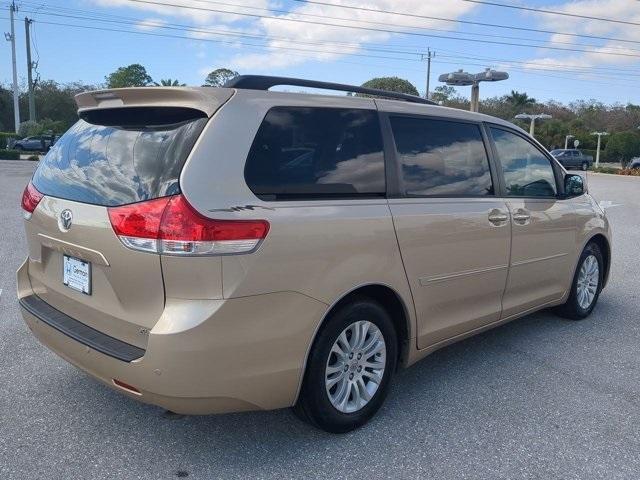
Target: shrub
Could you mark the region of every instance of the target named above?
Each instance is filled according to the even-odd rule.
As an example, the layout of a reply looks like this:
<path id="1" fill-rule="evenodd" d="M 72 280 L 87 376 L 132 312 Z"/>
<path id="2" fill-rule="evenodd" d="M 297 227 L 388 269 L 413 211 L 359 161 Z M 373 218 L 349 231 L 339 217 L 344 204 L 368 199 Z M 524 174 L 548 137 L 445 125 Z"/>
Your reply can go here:
<path id="1" fill-rule="evenodd" d="M 38 122 L 28 120 L 21 123 L 19 127 L 19 133 L 21 138 L 31 136 L 44 134 L 52 132 L 55 133 L 62 133 L 65 129 L 62 121 L 54 121 L 45 117 Z"/>
<path id="2" fill-rule="evenodd" d="M 0 132 L 0 149 L 6 149 L 8 146 L 10 139 L 14 138 L 17 139 L 18 135 L 14 133 L 10 132 Z"/>
<path id="3" fill-rule="evenodd" d="M 0 150 L 0 159 L 9 160 L 19 160 L 20 158 L 20 152 L 16 150 Z"/>
<path id="4" fill-rule="evenodd" d="M 41 158 L 37 155 L 32 155 L 28 157 L 27 160 L 34 161 L 39 161 L 40 159 Z"/>
<path id="5" fill-rule="evenodd" d="M 591 170 L 596 173 L 614 174 L 630 176 L 640 176 L 640 169 L 621 168 L 607 167 L 598 167 Z"/>
<path id="6" fill-rule="evenodd" d="M 623 167 L 625 167 L 631 159 L 640 153 L 640 136 L 634 131 L 626 131 L 612 134 L 608 140 L 606 148 L 607 155 L 611 159 L 619 159 Z"/>
<path id="7" fill-rule="evenodd" d="M 640 176 L 640 169 L 639 169 L 623 168 L 625 169 L 621 169 L 617 172 L 621 175 L 634 176 Z"/>

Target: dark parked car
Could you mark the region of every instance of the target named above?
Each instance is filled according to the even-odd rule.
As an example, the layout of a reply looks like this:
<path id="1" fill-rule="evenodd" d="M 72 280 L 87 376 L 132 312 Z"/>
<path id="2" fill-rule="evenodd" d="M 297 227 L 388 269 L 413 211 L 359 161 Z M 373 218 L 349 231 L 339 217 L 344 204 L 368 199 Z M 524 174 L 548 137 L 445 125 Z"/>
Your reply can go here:
<path id="1" fill-rule="evenodd" d="M 16 141 L 13 146 L 13 149 L 17 150 L 30 151 L 48 151 L 52 144 L 51 139 L 51 135 L 38 135 L 36 136 L 32 136 Z"/>
<path id="2" fill-rule="evenodd" d="M 580 150 L 574 149 L 556 149 L 549 152 L 566 168 L 578 168 L 582 170 L 588 170 L 593 164 L 593 156 L 583 154 Z"/>
<path id="3" fill-rule="evenodd" d="M 633 169 L 640 169 L 640 157 L 636 157 L 631 160 L 628 166 L 628 168 Z"/>

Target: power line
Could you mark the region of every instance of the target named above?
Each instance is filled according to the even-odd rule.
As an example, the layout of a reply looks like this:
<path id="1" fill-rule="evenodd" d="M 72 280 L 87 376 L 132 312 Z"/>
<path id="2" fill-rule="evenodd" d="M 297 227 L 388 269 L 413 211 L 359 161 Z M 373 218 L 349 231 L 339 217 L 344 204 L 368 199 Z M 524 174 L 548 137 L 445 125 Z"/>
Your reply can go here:
<path id="1" fill-rule="evenodd" d="M 299 16 L 305 16 L 328 19 L 361 23 L 372 25 L 377 25 L 388 26 L 389 22 L 380 22 L 361 20 L 356 20 L 347 18 L 287 11 L 283 10 L 246 6 L 214 1 L 196 0 L 202 2 L 226 6 L 229 6 L 271 12 L 282 13 Z M 549 42 L 539 39 L 520 37 L 506 37 L 502 35 L 473 32 L 456 32 L 457 34 L 462 35 L 525 41 L 534 42 L 543 42 L 552 44 L 591 47 L 599 47 L 598 45 L 590 44 L 577 44 L 573 42 L 567 42 L 555 40 Z M 421 30 L 451 33 L 451 30 L 407 25 L 404 27 Z M 48 13 L 49 15 L 65 17 L 67 16 L 59 13 L 55 10 L 51 9 Z M 165 25 L 186 26 L 181 24 L 164 23 Z M 629 43 L 640 44 L 640 41 L 631 41 L 630 39 Z M 122 18 L 126 19 L 131 17 L 114 16 L 114 18 Z M 108 21 L 102 18 L 96 18 L 97 21 Z M 630 49 L 628 50 L 640 52 L 640 49 Z M 93 16 L 97 15 L 92 12 L 86 12 Z M 75 9 L 61 9 L 69 11 Z M 531 45 L 537 48 L 540 45 Z M 82 13 L 87 11 L 78 10 Z"/>
<path id="2" fill-rule="evenodd" d="M 323 46 L 328 43 L 332 44 L 349 46 L 365 50 L 414 55 L 425 55 L 422 51 L 409 52 L 402 50 L 392 50 L 388 47 L 423 49 L 422 46 L 393 45 L 386 42 L 382 44 L 377 44 L 370 42 L 354 43 L 342 42 L 326 39 L 318 39 L 314 42 L 262 34 L 253 34 L 228 30 L 217 30 L 197 28 L 188 25 L 162 22 L 156 23 L 143 20 L 144 24 L 161 28 L 173 29 L 183 31 L 194 31 L 200 33 L 209 33 L 213 34 L 266 39 L 280 41 L 289 41 L 306 44 Z M 85 13 L 90 16 L 65 15 L 53 12 L 47 12 L 48 15 L 79 19 L 88 19 L 101 22 L 117 23 L 140 26 L 140 19 L 118 15 L 101 13 L 97 14 L 91 11 L 60 7 L 55 9 L 57 10 Z M 531 65 L 538 65 L 568 69 L 565 64 L 538 64 L 532 61 L 522 62 L 517 61 L 475 56 L 476 57 L 460 57 L 500 62 L 513 62 Z M 591 71 L 601 69 L 606 71 L 631 72 L 635 71 L 617 67 L 580 67 L 575 65 L 569 68 L 576 71 L 585 70 Z M 104 19 L 105 16 L 124 20 L 121 22 Z M 363 45 L 384 45 L 384 48 L 376 48 L 366 47 Z M 453 53 L 464 53 L 451 50 L 441 49 Z M 31 3 L 26 0 L 21 3 Z M 95 15 L 101 15 L 97 19 Z"/>
<path id="3" fill-rule="evenodd" d="M 424 15 L 381 9 L 377 9 L 343 4 L 338 4 L 317 0 L 290 0 L 299 3 L 313 4 L 353 10 L 387 14 L 400 16 L 433 20 L 486 27 L 525 31 L 530 32 L 585 38 L 600 40 L 614 41 L 626 43 L 640 43 L 637 41 L 598 35 L 582 34 L 571 32 L 561 32 L 543 29 L 538 29 L 526 27 L 518 27 L 511 25 L 506 25 L 449 18 Z M 195 0 L 206 3 L 213 3 L 206 0 Z"/>
<path id="4" fill-rule="evenodd" d="M 605 68 L 590 67 L 570 66 L 554 63 L 540 63 L 532 61 L 525 61 L 509 59 L 503 59 L 491 57 L 475 56 L 468 56 L 465 54 L 454 55 L 440 54 L 440 57 L 460 59 L 468 59 L 489 62 L 496 64 L 518 64 L 549 69 L 559 68 L 565 71 L 587 74 L 597 73 L 601 70 L 607 72 L 616 73 L 608 76 L 615 77 L 622 75 L 627 76 L 640 77 L 640 70 L 629 70 L 604 67 Z M 441 50 L 446 52 L 447 50 Z"/>
<path id="5" fill-rule="evenodd" d="M 501 3 L 483 0 L 460 0 L 470 3 L 480 4 L 513 9 L 528 11 L 539 13 L 556 15 L 584 19 L 601 21 L 622 24 L 640 26 L 640 23 L 629 21 L 604 17 L 591 16 L 551 10 L 515 5 L 503 4 Z"/>
<path id="6" fill-rule="evenodd" d="M 219 35 L 229 35 L 241 37 L 256 38 L 263 38 L 278 41 L 291 41 L 304 44 L 322 46 L 327 43 L 357 48 L 365 50 L 412 55 L 423 55 L 423 53 L 414 51 L 411 52 L 398 50 L 393 50 L 389 48 L 378 48 L 366 47 L 367 42 L 359 43 L 340 42 L 332 40 L 320 39 L 316 41 L 308 41 L 268 35 L 256 34 L 226 30 L 217 30 L 200 28 L 182 24 L 158 22 L 152 22 L 136 19 L 129 17 L 116 16 L 116 18 L 121 18 L 127 20 L 119 20 L 103 18 L 98 18 L 94 16 L 85 16 L 64 14 L 52 12 L 47 12 L 46 15 L 75 19 L 90 20 L 105 23 L 123 24 L 136 26 L 145 25 L 167 29 L 183 31 L 190 31 L 200 33 L 207 33 Z M 404 46 L 396 46 L 400 49 Z"/>
<path id="7" fill-rule="evenodd" d="M 197 38 L 158 34 L 125 30 L 108 29 L 52 22 L 40 21 L 41 23 L 80 28 L 90 28 L 94 30 L 114 31 L 119 32 L 170 38 L 176 38 L 180 39 L 210 41 L 219 43 L 238 44 L 238 41 L 228 41 L 209 39 L 201 39 Z M 314 56 L 318 53 L 317 50 L 313 50 L 290 47 L 269 45 L 258 45 L 250 43 L 240 43 L 240 44 L 263 50 L 290 50 L 307 53 L 307 55 L 297 54 L 304 57 Z M 542 68 L 533 67 L 531 62 L 520 62 L 512 60 L 500 59 L 494 59 L 478 57 L 465 57 L 478 60 L 491 60 L 503 63 L 519 63 L 526 64 L 527 68 L 520 69 L 523 73 L 535 75 L 543 75 L 530 72 L 529 70 L 534 70 L 550 72 L 549 65 L 542 64 Z M 401 61 L 415 61 L 415 59 L 393 57 L 376 55 L 370 55 L 355 53 L 347 53 L 328 50 L 324 50 L 324 53 L 340 55 L 368 57 L 369 58 L 380 58 Z M 217 31 L 198 29 L 188 27 L 176 30 L 185 31 L 193 31 L 201 33 L 209 33 L 214 35 L 229 36 L 239 35 L 244 36 L 248 34 L 226 31 Z M 576 69 L 569 69 L 563 66 L 557 65 L 564 68 L 563 72 L 569 72 L 574 71 L 579 74 L 587 74 L 592 77 L 607 78 L 612 78 L 619 81 L 619 77 L 590 72 L 586 72 Z M 420 55 L 420 52 L 399 51 L 387 49 L 377 49 L 369 48 L 369 50 L 376 51 L 382 50 L 389 53 L 393 53 L 416 56 Z M 295 40 L 298 43 L 325 46 L 325 42 L 302 42 Z M 343 45 L 351 45 L 355 48 L 364 49 L 368 48 L 355 44 L 348 44 L 344 42 L 334 42 Z M 262 38 L 273 41 L 273 37 L 256 35 L 252 35 L 253 38 Z M 138 23 L 132 20 L 128 22 L 119 22 L 128 25 L 138 25 Z M 291 39 L 287 39 L 280 37 L 277 39 L 282 40 L 294 41 Z M 587 81 L 593 83 L 598 83 L 594 81 L 581 79 L 580 81 Z M 557 75 L 553 78 L 569 78 Z M 163 25 L 158 25 L 159 28 L 167 28 Z M 461 57 L 448 56 L 451 58 L 463 58 Z M 486 66 L 486 64 L 474 64 L 478 65 Z M 413 71 L 420 71 L 417 69 L 410 69 Z M 97 20 L 94 17 L 89 20 Z M 355 63 L 353 62 L 341 62 L 344 63 Z"/>
<path id="8" fill-rule="evenodd" d="M 414 56 L 422 58 L 425 54 L 418 51 L 396 50 L 385 48 L 377 48 L 344 42 L 326 41 L 319 42 L 294 40 L 289 38 L 277 37 L 224 30 L 214 30 L 183 26 L 174 26 L 177 24 L 155 24 L 146 22 L 150 25 L 154 25 L 160 28 L 181 31 L 200 33 L 206 33 L 218 36 L 238 36 L 242 38 L 254 38 L 263 40 L 294 41 L 298 44 L 305 45 L 326 47 L 326 44 L 333 44 L 355 48 L 360 50 Z M 533 70 L 552 71 L 553 67 L 561 67 L 563 71 L 594 75 L 592 68 L 586 71 L 578 67 L 568 68 L 563 65 L 536 64 L 535 62 L 523 62 L 514 60 L 460 55 L 455 56 L 443 54 L 442 57 L 470 59 L 512 64 L 517 63 L 522 64 Z M 121 20 L 98 19 L 73 15 L 58 15 L 65 17 L 120 24 L 138 26 L 139 22 L 133 19 L 127 21 Z M 326 53 L 348 55 L 345 51 L 337 52 L 324 50 Z M 595 73 L 596 76 L 602 77 L 617 78 L 617 76 Z M 280 47 L 266 44 L 263 48 L 278 48 Z M 640 72 L 635 75 L 629 71 L 626 75 L 633 76 L 640 76 Z M 387 59 L 397 60 L 397 57 L 383 57 Z M 250 46 L 259 46 L 254 44 L 244 44 Z M 372 56 L 376 59 L 381 56 Z"/>
<path id="9" fill-rule="evenodd" d="M 320 15 L 290 12 L 283 10 L 271 10 L 264 8 L 245 6 L 208 0 L 195 0 L 201 2 L 257 10 L 279 12 L 296 15 L 301 15 L 347 21 L 378 25 L 388 25 L 388 22 L 376 22 L 335 17 Z M 298 21 L 290 18 L 263 16 L 225 10 L 209 9 L 203 9 L 199 7 L 192 7 L 181 5 L 168 4 L 155 2 L 146 2 L 142 0 L 128 0 L 133 2 L 150 3 L 159 5 L 172 6 L 178 8 L 192 8 L 215 12 L 249 16 L 256 16 L 260 18 L 271 18 L 279 20 L 294 21 Z M 512 40 L 521 40 L 533 42 L 541 42 L 542 40 L 518 37 L 507 37 L 500 35 L 495 35 L 472 32 L 455 32 L 459 34 L 486 37 L 494 37 Z M 541 48 L 570 51 L 583 51 L 572 48 L 567 49 L 536 44 L 516 44 L 506 43 L 509 45 L 514 45 L 524 47 Z M 548 43 L 556 44 L 574 45 L 580 47 L 598 47 L 597 45 L 589 44 L 576 44 L 572 42 L 552 41 Z M 584 53 L 606 54 L 627 56 L 631 55 L 613 51 L 606 51 L 601 49 L 597 51 L 587 51 Z M 412 26 L 405 27 L 416 29 L 430 31 L 450 32 L 450 30 Z M 471 41 L 475 39 L 466 39 L 458 37 L 431 35 L 436 38 L 446 38 L 463 41 Z M 341 25 L 329 24 L 325 24 L 331 26 L 336 26 L 344 28 L 352 28 L 370 30 L 362 27 L 340 24 Z M 409 34 L 417 34 L 417 32 L 396 31 L 392 31 L 388 33 Z M 640 44 L 640 41 L 617 39 L 610 39 L 636 44 Z M 73 17 L 50 11 L 49 15 L 73 18 Z M 56 11 L 60 10 L 86 12 L 86 11 L 75 9 L 56 8 Z M 131 19 L 130 17 L 126 17 L 115 15 L 106 15 L 115 18 Z M 164 23 L 164 25 L 184 26 L 186 25 Z M 628 51 L 640 52 L 640 50 L 627 48 Z M 94 18 L 97 21 L 108 21 L 102 18 Z M 548 32 L 551 33 L 564 34 L 560 32 Z M 87 12 L 91 15 L 96 15 L 92 12 Z M 498 44 L 506 44 L 503 42 L 498 42 Z M 375 31 L 379 31 L 379 29 L 371 29 Z M 105 16 L 104 14 L 100 14 L 101 17 Z M 326 5 L 334 5 L 332 4 L 326 3 Z M 349 8 L 347 5 L 342 7 Z M 371 9 L 364 9 L 375 11 Z M 324 25 L 324 23 L 317 23 Z"/>
<path id="10" fill-rule="evenodd" d="M 238 44 L 262 50 L 282 50 L 295 51 L 290 54 L 309 58 L 313 58 L 317 55 L 318 51 L 293 47 L 277 46 L 259 45 L 231 40 L 210 39 L 149 32 L 145 32 L 92 26 L 88 25 L 80 25 L 36 20 L 40 23 L 57 26 L 103 31 L 122 33 L 128 33 L 137 35 L 198 41 L 238 45 Z M 411 61 L 416 62 L 420 60 L 415 59 L 353 53 L 348 53 L 347 56 L 355 56 L 369 58 L 380 58 L 398 61 Z M 538 74 L 531 72 L 527 69 L 521 68 L 522 72 L 527 74 L 557 78 L 577 80 L 575 77 L 564 77 L 557 75 L 550 75 Z M 608 83 L 580 79 L 580 81 L 587 81 L 594 84 L 611 85 L 610 81 Z M 345 55 L 344 52 L 330 51 L 324 51 L 324 53 L 337 54 Z M 618 80 L 618 84 L 628 86 L 635 86 L 635 84 L 624 84 L 619 82 L 619 78 L 615 77 L 609 77 Z M 457 62 L 436 62 L 443 63 L 460 64 Z M 422 72 L 418 69 L 410 69 L 413 71 Z M 475 64 L 480 66 L 484 66 L 487 64 Z"/>
<path id="11" fill-rule="evenodd" d="M 267 40 L 290 41 L 294 40 L 280 37 L 271 37 L 263 35 L 250 34 L 225 30 L 221 31 L 188 27 L 173 27 L 163 24 L 156 24 L 158 28 L 168 28 L 173 30 L 202 33 L 207 33 L 219 36 L 236 36 L 263 39 Z M 535 64 L 531 62 L 521 62 L 505 59 L 442 55 L 445 57 L 478 60 L 486 60 L 509 64 L 520 63 L 527 66 L 527 70 L 552 71 L 552 65 L 542 64 Z M 347 45 L 351 47 L 370 51 L 415 56 L 421 56 L 425 54 L 417 51 L 402 51 L 380 48 L 375 48 L 343 42 L 332 42 L 341 45 Z M 593 77 L 619 79 L 618 76 L 603 74 L 591 71 L 586 72 L 578 68 L 569 68 L 556 64 L 566 72 L 572 72 Z M 132 19 L 126 21 L 99 19 L 69 15 L 59 15 L 79 19 L 88 19 L 96 21 L 103 21 L 128 25 L 139 25 L 138 20 Z M 310 52 L 308 49 L 294 49 L 290 47 L 267 46 L 244 43 L 244 45 L 265 49 L 292 49 L 296 51 Z M 330 41 L 316 42 L 295 40 L 298 44 L 326 47 L 325 43 L 333 43 Z M 414 60 L 395 57 L 369 55 L 368 57 L 396 60 Z M 326 53 L 333 54 L 348 55 L 345 51 L 337 52 L 324 49 Z M 226 41 L 228 42 L 218 41 L 222 43 L 238 43 Z M 129 32 L 132 33 L 141 34 L 141 32 Z M 359 56 L 367 56 L 362 54 L 355 54 Z M 627 75 L 634 76 L 631 72 Z M 152 26 L 152 22 L 147 22 Z"/>
<path id="12" fill-rule="evenodd" d="M 511 42 L 472 39 L 468 39 L 457 37 L 450 35 L 441 35 L 429 34 L 411 31 L 401 31 L 388 29 L 357 26 L 288 18 L 275 16 L 255 14 L 185 5 L 158 2 L 151 0 L 126 0 L 135 3 L 148 4 L 203 11 L 231 14 L 256 18 L 262 18 L 283 21 L 327 26 L 385 33 L 433 38 L 437 38 L 478 43 L 501 45 L 531 48 L 537 48 L 560 51 L 587 53 L 602 55 L 609 55 L 627 57 L 640 58 L 640 55 L 627 53 L 570 48 L 541 45 L 534 45 Z"/>

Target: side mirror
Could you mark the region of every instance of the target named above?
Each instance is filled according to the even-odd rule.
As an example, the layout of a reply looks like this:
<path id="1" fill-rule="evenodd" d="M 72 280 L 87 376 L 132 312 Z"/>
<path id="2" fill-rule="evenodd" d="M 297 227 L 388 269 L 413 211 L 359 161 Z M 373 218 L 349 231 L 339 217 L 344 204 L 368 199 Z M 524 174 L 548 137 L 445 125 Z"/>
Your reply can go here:
<path id="1" fill-rule="evenodd" d="M 577 174 L 567 174 L 564 179 L 565 195 L 567 197 L 574 197 L 579 196 L 585 193 L 585 187 L 584 180 L 582 176 Z"/>

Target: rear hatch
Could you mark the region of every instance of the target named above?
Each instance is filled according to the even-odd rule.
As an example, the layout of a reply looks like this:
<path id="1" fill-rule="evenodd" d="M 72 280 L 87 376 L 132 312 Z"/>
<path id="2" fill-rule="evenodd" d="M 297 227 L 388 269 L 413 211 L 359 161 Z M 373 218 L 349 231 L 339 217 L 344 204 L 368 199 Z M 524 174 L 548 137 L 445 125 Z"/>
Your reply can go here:
<path id="1" fill-rule="evenodd" d="M 164 309 L 165 298 L 160 254 L 127 248 L 115 233 L 109 215 L 110 209 L 178 194 L 180 171 L 209 118 L 205 112 L 190 108 L 141 106 L 143 107 L 99 109 L 89 111 L 61 138 L 42 161 L 35 173 L 30 187 L 44 195 L 31 215 L 25 211 L 29 256 L 29 275 L 34 292 L 47 303 L 66 314 L 108 335 L 142 348 L 146 347 L 148 331 L 156 324 Z"/>

